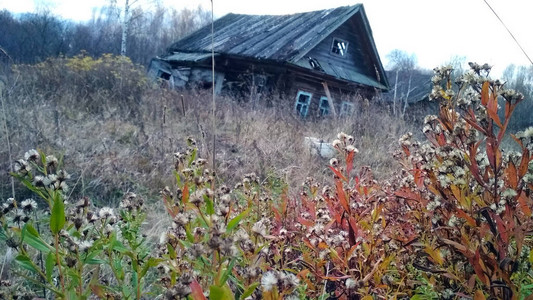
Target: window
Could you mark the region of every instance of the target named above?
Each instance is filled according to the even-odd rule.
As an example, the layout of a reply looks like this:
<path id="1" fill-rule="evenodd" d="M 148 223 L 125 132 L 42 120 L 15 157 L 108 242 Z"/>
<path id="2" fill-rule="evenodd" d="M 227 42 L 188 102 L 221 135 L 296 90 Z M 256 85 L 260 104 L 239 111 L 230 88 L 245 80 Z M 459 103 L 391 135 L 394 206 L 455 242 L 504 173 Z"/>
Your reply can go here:
<path id="1" fill-rule="evenodd" d="M 295 109 L 301 117 L 306 117 L 308 113 L 310 103 L 312 96 L 312 94 L 307 92 L 299 91 L 297 95 L 295 105 Z"/>
<path id="2" fill-rule="evenodd" d="M 163 71 L 161 70 L 159 70 L 158 73 L 158 77 L 163 79 L 166 80 L 170 80 L 171 76 L 171 74 Z"/>
<path id="3" fill-rule="evenodd" d="M 344 101 L 343 101 L 341 105 L 340 114 L 342 116 L 350 116 L 353 114 L 354 110 L 354 104 L 350 102 Z"/>
<path id="4" fill-rule="evenodd" d="M 319 116 L 324 116 L 329 115 L 330 111 L 329 112 L 330 108 L 328 99 L 326 96 L 322 96 L 320 99 L 319 112 Z"/>
<path id="5" fill-rule="evenodd" d="M 348 46 L 348 42 L 344 40 L 337 38 L 335 38 L 334 37 L 332 46 L 331 51 L 332 54 L 337 55 L 343 57 L 346 55 L 347 50 Z"/>

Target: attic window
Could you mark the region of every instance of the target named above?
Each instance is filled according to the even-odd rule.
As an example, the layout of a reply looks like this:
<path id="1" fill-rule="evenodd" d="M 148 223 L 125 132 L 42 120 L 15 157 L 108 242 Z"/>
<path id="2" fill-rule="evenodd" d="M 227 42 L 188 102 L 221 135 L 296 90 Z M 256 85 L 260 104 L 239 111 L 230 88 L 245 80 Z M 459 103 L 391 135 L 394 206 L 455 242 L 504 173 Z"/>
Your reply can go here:
<path id="1" fill-rule="evenodd" d="M 160 70 L 159 69 L 158 76 L 158 77 L 163 79 L 166 80 L 170 80 L 171 74 L 166 72 L 164 72 Z"/>
<path id="2" fill-rule="evenodd" d="M 337 55 L 343 57 L 345 56 L 347 51 L 348 45 L 349 44 L 347 41 L 337 38 L 335 38 L 334 37 L 332 46 L 331 51 L 332 54 Z"/>

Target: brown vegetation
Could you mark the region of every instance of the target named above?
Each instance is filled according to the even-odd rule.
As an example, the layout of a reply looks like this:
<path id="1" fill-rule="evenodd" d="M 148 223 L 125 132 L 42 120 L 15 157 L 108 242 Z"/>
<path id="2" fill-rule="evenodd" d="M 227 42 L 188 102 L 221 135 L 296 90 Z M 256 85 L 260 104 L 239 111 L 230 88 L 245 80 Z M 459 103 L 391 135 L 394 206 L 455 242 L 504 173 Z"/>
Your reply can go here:
<path id="1" fill-rule="evenodd" d="M 8 131 L 10 135 L 13 157 L 21 156 L 27 149 L 37 148 L 49 151 L 62 151 L 67 166 L 78 166 L 73 172 L 76 182 L 73 192 L 78 195 L 88 195 L 103 203 L 116 203 L 123 193 L 133 190 L 152 198 L 166 185 L 173 153 L 184 146 L 184 140 L 189 136 L 197 137 L 201 156 L 210 157 L 212 127 L 210 93 L 202 90 L 181 93 L 160 88 L 146 81 L 141 67 L 133 64 L 124 58 L 107 55 L 97 59 L 82 55 L 73 58 L 50 59 L 40 64 L 16 66 L 4 95 Z M 309 154 L 304 143 L 304 136 L 312 136 L 331 142 L 337 132 L 343 131 L 355 136 L 358 146 L 367 149 L 359 158 L 358 164 L 372 166 L 379 178 L 385 178 L 392 174 L 394 164 L 391 153 L 396 146 L 396 137 L 414 129 L 406 122 L 391 116 L 385 106 L 374 104 L 360 106 L 352 118 L 333 119 L 327 118 L 311 122 L 301 120 L 292 113 L 294 99 L 271 99 L 268 105 L 254 105 L 227 98 L 218 98 L 216 121 L 217 126 L 216 169 L 221 181 L 233 185 L 243 174 L 254 172 L 264 178 L 274 177 L 298 184 L 312 174 L 321 178 L 329 178 L 329 172 L 325 167 L 326 160 Z M 11 191 L 9 178 L 5 174 L 2 178 L 1 192 L 6 198 Z M 3 169 L 8 169 L 8 150 L 6 146 L 1 150 Z"/>
<path id="2" fill-rule="evenodd" d="M 25 85 L 13 81 L 5 101 L 16 114 L 4 123 L 10 133 L 7 153 L 32 143 L 46 149 L 66 148 L 63 159 L 80 165 L 61 165 L 62 160 L 37 150 L 17 153 L 12 174 L 40 202 L 18 195 L 2 203 L 0 237 L 16 253 L 14 275 L 28 280 L 24 286 L 14 286 L 10 280 L 2 280 L 1 297 L 52 295 L 59 299 L 83 299 L 91 295 L 107 299 L 141 299 L 159 296 L 168 299 L 359 299 L 531 299 L 533 280 L 532 264 L 533 196 L 533 127 L 511 136 L 520 151 L 508 151 L 502 146 L 513 113 L 525 97 L 488 76 L 490 66 L 471 64 L 471 71 L 458 78 L 454 90 L 449 67 L 435 69 L 431 98 L 439 103 L 438 114 L 425 117 L 423 132 L 428 141 L 418 142 L 410 132 L 401 136 L 398 146 L 392 147 L 393 136 L 405 124 L 369 107 L 360 107 L 358 121 L 336 120 L 304 122 L 292 116 L 285 105 L 249 109 L 246 104 L 220 98 L 216 118 L 218 173 L 214 173 L 208 161 L 211 137 L 208 96 L 199 91 L 184 95 L 183 103 L 177 93 L 150 87 L 124 73 L 110 73 L 109 81 L 117 87 L 100 92 L 121 91 L 121 82 L 142 88 L 141 97 L 127 96 L 122 104 L 95 97 L 97 110 L 82 95 L 61 97 L 91 87 L 77 84 L 55 96 L 68 102 L 50 108 L 42 93 L 40 101 L 17 106 L 16 100 L 32 101 L 24 92 L 39 84 L 29 80 L 56 69 L 37 65 Z M 340 132 L 332 143 L 339 156 L 326 163 L 305 153 L 300 136 L 311 135 L 328 138 L 332 130 L 344 129 L 355 135 Z M 127 60 L 105 57 L 98 60 L 79 58 L 49 62 L 61 65 L 65 84 L 87 65 L 88 74 L 106 67 L 107 62 L 134 68 Z M 159 215 L 148 232 L 143 224 L 147 215 L 159 208 L 164 208 L 170 217 L 164 226 Z M 114 190 L 124 194 L 117 209 L 102 206 Z M 146 212 L 146 201 L 131 189 L 150 197 L 160 188 L 160 206 L 148 198 L 150 212 Z M 395 167 L 386 155 L 388 148 L 399 148 L 393 155 L 400 165 Z M 379 152 L 375 160 L 362 161 L 365 152 Z M 176 140 L 194 133 L 199 139 Z M 147 234 L 161 236 L 158 241 L 147 240 Z M 71 178 L 62 168 L 73 170 Z M 23 78 L 24 73 L 15 73 L 14 78 Z M 28 127 L 33 133 L 22 135 Z"/>

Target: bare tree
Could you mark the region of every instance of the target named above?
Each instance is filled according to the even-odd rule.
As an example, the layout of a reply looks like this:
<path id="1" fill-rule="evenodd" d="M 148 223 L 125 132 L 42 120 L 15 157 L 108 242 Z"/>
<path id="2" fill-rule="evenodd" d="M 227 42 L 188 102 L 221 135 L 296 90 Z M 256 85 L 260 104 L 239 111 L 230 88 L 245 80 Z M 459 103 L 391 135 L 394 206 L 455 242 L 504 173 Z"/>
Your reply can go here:
<path id="1" fill-rule="evenodd" d="M 466 72 L 465 68 L 467 61 L 465 56 L 463 56 L 455 55 L 451 57 L 449 61 L 444 64 L 450 66 L 453 68 L 452 79 L 454 82 L 456 78 L 460 76 Z"/>
<path id="2" fill-rule="evenodd" d="M 520 130 L 533 125 L 533 116 L 530 111 L 533 111 L 533 66 L 522 66 L 510 65 L 504 70 L 502 78 L 507 82 L 505 84 L 507 88 L 513 89 L 525 95 L 525 100 L 519 105 L 517 110 L 515 110 L 514 115 L 511 121 L 510 127 L 516 130 Z"/>
<path id="3" fill-rule="evenodd" d="M 4 50 L 12 56 L 15 63 L 33 63 L 42 61 L 49 57 L 61 55 L 71 56 L 76 55 L 83 51 L 89 55 L 99 56 L 105 53 L 128 55 L 134 62 L 146 65 L 154 57 L 163 53 L 170 44 L 206 24 L 210 21 L 210 13 L 201 6 L 195 9 L 186 8 L 178 10 L 162 6 L 158 0 L 127 0 L 124 6 L 117 7 L 117 0 L 109 0 L 107 6 L 93 10 L 93 16 L 89 21 L 79 22 L 66 21 L 54 16 L 47 10 L 42 10 L 36 14 L 27 14 L 16 16 L 5 10 L 0 11 L 0 45 Z"/>
<path id="4" fill-rule="evenodd" d="M 404 115 L 408 104 L 410 94 L 417 87 L 412 87 L 412 77 L 416 67 L 417 60 L 415 54 L 409 54 L 406 52 L 401 50 L 395 49 L 387 55 L 390 64 L 389 69 L 395 73 L 395 78 L 393 102 L 393 114 L 396 115 L 400 114 L 402 116 Z M 398 90 L 400 85 L 399 81 L 406 82 L 406 89 L 401 91 L 403 95 L 398 95 Z"/>

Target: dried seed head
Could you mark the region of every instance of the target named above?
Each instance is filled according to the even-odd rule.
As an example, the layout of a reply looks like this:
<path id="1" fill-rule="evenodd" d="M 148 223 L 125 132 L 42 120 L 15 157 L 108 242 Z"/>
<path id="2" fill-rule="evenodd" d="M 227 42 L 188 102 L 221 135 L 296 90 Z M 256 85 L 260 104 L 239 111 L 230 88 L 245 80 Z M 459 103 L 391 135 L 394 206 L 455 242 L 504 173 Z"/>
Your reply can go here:
<path id="1" fill-rule="evenodd" d="M 77 217 L 73 219 L 73 223 L 74 223 L 76 229 L 78 230 L 83 226 L 84 220 L 84 219 L 80 217 Z"/>
<path id="2" fill-rule="evenodd" d="M 265 273 L 264 273 L 261 279 L 261 285 L 263 289 L 263 290 L 268 292 L 271 291 L 273 287 L 277 285 L 278 281 L 278 279 L 275 273 L 275 271 L 269 271 Z"/>
<path id="3" fill-rule="evenodd" d="M 20 175 L 26 175 L 27 173 L 31 171 L 31 167 L 26 160 L 22 159 L 18 159 L 20 160 L 15 161 L 14 167 L 14 171 Z"/>
<path id="4" fill-rule="evenodd" d="M 93 212 L 92 211 L 88 211 L 87 214 L 87 220 L 89 223 L 93 223 L 97 221 L 98 220 L 98 216 Z"/>
<path id="5" fill-rule="evenodd" d="M 346 145 L 345 151 L 348 153 L 354 152 L 355 154 L 359 153 L 359 150 L 352 145 L 348 145 L 347 147 Z"/>
<path id="6" fill-rule="evenodd" d="M 77 201 L 75 205 L 78 208 L 85 208 L 89 207 L 90 203 L 90 199 L 87 197 L 83 197 L 83 198 Z"/>
<path id="7" fill-rule="evenodd" d="M 79 250 L 81 251 L 85 251 L 89 249 L 93 245 L 93 241 L 85 240 L 87 241 L 83 241 L 79 243 Z"/>
<path id="8" fill-rule="evenodd" d="M 341 140 L 337 139 L 336 139 L 332 142 L 332 146 L 335 148 L 340 148 L 340 147 L 342 144 Z"/>
<path id="9" fill-rule="evenodd" d="M 24 211 L 20 209 L 15 209 L 14 211 L 13 222 L 18 224 L 19 223 L 23 222 L 24 223 L 28 221 L 29 219 Z"/>
<path id="10" fill-rule="evenodd" d="M 22 201 L 20 205 L 20 206 L 24 212 L 28 214 L 37 209 L 37 202 L 32 199 L 27 199 L 23 201 Z"/>
<path id="11" fill-rule="evenodd" d="M 100 218 L 104 219 L 108 219 L 109 218 L 114 217 L 114 213 L 112 208 L 108 207 L 104 207 L 100 209 L 98 214 Z"/>
<path id="12" fill-rule="evenodd" d="M 203 195 L 205 194 L 200 191 L 195 191 L 191 196 L 190 194 L 189 202 L 198 207 L 202 205 L 204 202 L 204 200 Z"/>
<path id="13" fill-rule="evenodd" d="M 40 156 L 37 150 L 33 149 L 32 149 L 28 151 L 24 154 L 24 158 L 26 161 L 30 161 L 37 162 L 40 158 Z"/>
<path id="14" fill-rule="evenodd" d="M 252 232 L 256 234 L 264 237 L 268 234 L 267 232 L 268 230 L 267 219 L 263 218 L 257 222 L 252 226 Z"/>
<path id="15" fill-rule="evenodd" d="M 196 142 L 192 137 L 188 137 L 187 140 L 188 147 L 189 146 L 194 147 L 196 146 Z"/>
<path id="16" fill-rule="evenodd" d="M 39 175 L 37 176 L 35 176 L 33 181 L 33 185 L 37 187 L 45 187 L 45 181 L 44 183 L 45 178 L 43 176 Z"/>
<path id="17" fill-rule="evenodd" d="M 53 155 L 48 155 L 50 156 L 46 156 L 46 160 L 47 168 L 51 168 L 55 169 L 58 165 L 58 159 Z"/>
<path id="18" fill-rule="evenodd" d="M 69 175 L 66 171 L 62 170 L 59 170 L 57 173 L 57 180 L 62 182 L 67 180 L 70 179 L 70 173 Z"/>
<path id="19" fill-rule="evenodd" d="M 199 243 L 191 245 L 192 246 L 187 249 L 187 253 L 191 259 L 195 259 L 199 258 L 206 252 L 205 247 L 201 244 Z"/>
<path id="20" fill-rule="evenodd" d="M 44 186 L 48 187 L 52 186 L 53 187 L 58 186 L 60 185 L 55 183 L 57 183 L 57 176 L 54 174 L 50 174 L 45 177 L 44 178 L 43 182 Z"/>
<path id="21" fill-rule="evenodd" d="M 330 159 L 330 164 L 331 166 L 336 168 L 337 166 L 338 168 L 339 163 L 338 159 L 334 158 Z"/>

